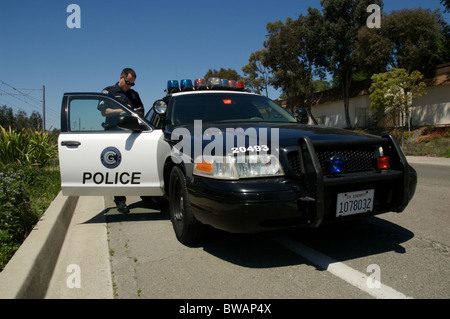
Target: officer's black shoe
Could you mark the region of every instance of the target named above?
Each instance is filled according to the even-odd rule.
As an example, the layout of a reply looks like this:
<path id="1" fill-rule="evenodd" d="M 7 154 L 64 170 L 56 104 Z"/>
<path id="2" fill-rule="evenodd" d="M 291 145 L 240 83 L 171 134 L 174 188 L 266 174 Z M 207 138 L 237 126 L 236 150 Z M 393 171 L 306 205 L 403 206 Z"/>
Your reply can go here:
<path id="1" fill-rule="evenodd" d="M 117 208 L 120 213 L 129 213 L 130 211 L 128 207 L 125 202 L 117 202 L 119 203 L 115 203 L 117 204 Z"/>

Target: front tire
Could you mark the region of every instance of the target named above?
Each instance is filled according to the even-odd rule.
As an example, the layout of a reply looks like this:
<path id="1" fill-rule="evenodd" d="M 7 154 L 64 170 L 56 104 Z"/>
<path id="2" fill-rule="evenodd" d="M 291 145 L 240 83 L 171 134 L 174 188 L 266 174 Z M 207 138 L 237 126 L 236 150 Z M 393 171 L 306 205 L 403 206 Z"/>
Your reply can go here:
<path id="1" fill-rule="evenodd" d="M 192 212 L 192 211 L 186 184 L 186 178 L 180 167 L 176 166 L 171 171 L 169 182 L 169 211 L 174 231 L 178 240 L 184 244 L 191 244 L 199 240 L 203 232 L 202 229 L 202 224 L 196 220 Z"/>

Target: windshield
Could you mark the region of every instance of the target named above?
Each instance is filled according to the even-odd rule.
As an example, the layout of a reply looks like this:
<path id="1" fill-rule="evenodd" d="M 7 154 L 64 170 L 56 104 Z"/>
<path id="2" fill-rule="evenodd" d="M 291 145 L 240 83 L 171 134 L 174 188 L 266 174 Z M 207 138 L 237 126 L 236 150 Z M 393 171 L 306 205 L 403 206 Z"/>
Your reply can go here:
<path id="1" fill-rule="evenodd" d="M 173 125 L 184 125 L 193 124 L 195 120 L 201 120 L 206 123 L 245 122 L 270 122 L 297 123 L 296 119 L 288 112 L 271 100 L 263 96 L 246 94 L 220 93 L 207 93 L 203 94 L 194 94 L 174 96 L 172 100 L 171 113 L 169 116 L 170 120 Z"/>

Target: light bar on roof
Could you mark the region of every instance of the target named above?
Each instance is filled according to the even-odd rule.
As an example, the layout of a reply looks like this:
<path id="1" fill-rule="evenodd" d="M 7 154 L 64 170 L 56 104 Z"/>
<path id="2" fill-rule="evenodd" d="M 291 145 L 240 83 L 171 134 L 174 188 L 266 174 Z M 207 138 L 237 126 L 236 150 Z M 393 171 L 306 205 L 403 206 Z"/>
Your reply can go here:
<path id="1" fill-rule="evenodd" d="M 205 79 L 199 78 L 200 79 L 195 79 L 194 82 L 194 88 L 195 90 L 199 90 L 206 89 L 207 88 L 207 84 Z"/>
<path id="2" fill-rule="evenodd" d="M 233 90 L 236 90 L 237 88 L 237 81 L 233 80 L 229 80 L 228 83 L 229 88 Z"/>
<path id="3" fill-rule="evenodd" d="M 229 88 L 229 83 L 227 79 L 220 79 L 221 84 L 221 88 L 222 88 L 226 89 Z"/>
<path id="4" fill-rule="evenodd" d="M 188 91 L 193 90 L 193 85 L 191 80 L 189 79 L 184 79 L 182 80 L 181 81 L 181 85 L 180 83 L 181 91 Z"/>
<path id="5" fill-rule="evenodd" d="M 165 90 L 169 93 L 175 93 L 180 91 L 201 90 L 205 90 L 207 89 L 212 90 L 216 90 L 220 89 L 225 90 L 237 90 L 244 91 L 244 85 L 242 81 L 230 80 L 214 77 L 207 80 L 201 78 L 195 79 L 193 84 L 190 79 L 183 79 L 180 83 L 176 80 L 169 80 L 167 83 L 167 90 Z"/>
<path id="6" fill-rule="evenodd" d="M 179 82 L 176 80 L 169 80 L 167 83 L 167 92 L 169 93 L 178 92 L 180 90 L 179 87 Z"/>
<path id="7" fill-rule="evenodd" d="M 207 85 L 209 89 L 217 89 L 222 87 L 222 83 L 220 78 L 209 78 L 208 81 Z"/>

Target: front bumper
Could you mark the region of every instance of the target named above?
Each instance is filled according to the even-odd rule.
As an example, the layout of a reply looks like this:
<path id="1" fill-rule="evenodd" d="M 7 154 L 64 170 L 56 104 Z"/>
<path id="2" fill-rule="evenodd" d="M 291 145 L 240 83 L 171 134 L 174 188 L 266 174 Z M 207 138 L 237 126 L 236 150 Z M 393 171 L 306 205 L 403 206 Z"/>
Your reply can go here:
<path id="1" fill-rule="evenodd" d="M 188 186 L 191 205 L 194 215 L 199 221 L 219 229 L 234 233 L 250 233 L 279 228 L 289 227 L 306 223 L 306 219 L 299 204 L 298 197 L 300 190 L 297 184 L 281 178 L 257 180 L 249 180 L 242 182 L 228 182 L 199 177 L 195 177 Z"/>
<path id="2" fill-rule="evenodd" d="M 393 170 L 363 172 L 346 174 L 341 176 L 330 176 L 323 173 L 314 150 L 314 146 L 308 138 L 299 139 L 299 152 L 302 159 L 303 171 L 300 178 L 294 178 L 288 175 L 284 177 L 252 179 L 235 181 L 217 180 L 195 176 L 187 180 L 187 185 L 192 209 L 196 219 L 203 223 L 219 229 L 234 233 L 251 233 L 279 229 L 292 228 L 304 226 L 317 227 L 324 223 L 334 222 L 342 219 L 381 214 L 389 211 L 400 212 L 404 210 L 414 194 L 417 182 L 417 175 L 414 169 L 408 165 L 404 156 L 395 141 L 391 141 L 397 164 Z M 347 217 L 336 217 L 336 205 L 338 193 L 375 189 L 373 212 Z"/>

